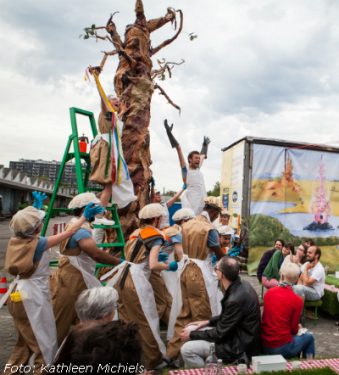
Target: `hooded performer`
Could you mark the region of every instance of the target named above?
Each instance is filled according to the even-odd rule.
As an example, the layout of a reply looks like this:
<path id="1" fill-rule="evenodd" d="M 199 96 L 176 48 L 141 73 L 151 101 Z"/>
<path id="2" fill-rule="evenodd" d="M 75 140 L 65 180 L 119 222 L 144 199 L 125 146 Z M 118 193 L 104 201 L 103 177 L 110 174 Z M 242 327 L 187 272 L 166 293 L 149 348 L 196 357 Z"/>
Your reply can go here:
<path id="1" fill-rule="evenodd" d="M 177 262 L 173 261 L 168 264 L 160 261 L 159 255 L 160 249 L 164 242 L 164 238 L 162 232 L 158 229 L 161 218 L 164 212 L 163 207 L 157 203 L 152 203 L 143 207 L 139 213 L 140 223 L 140 228 L 134 231 L 131 235 L 125 247 L 126 262 L 118 267 L 113 277 L 106 285 L 115 286 L 119 294 L 119 315 L 121 320 L 128 321 L 133 321 L 138 324 L 140 330 L 143 352 L 143 362 L 147 369 L 158 369 L 163 367 L 167 364 L 162 360 L 165 353 L 165 347 L 160 335 L 158 314 L 152 286 L 149 281 L 150 277 L 152 271 L 176 271 L 178 267 Z"/>
<path id="2" fill-rule="evenodd" d="M 9 311 L 13 317 L 18 334 L 17 342 L 10 357 L 7 362 L 4 373 L 12 374 L 11 366 L 27 365 L 31 356 L 35 353 L 34 366 L 34 373 L 40 373 L 42 364 L 51 364 L 57 349 L 57 337 L 54 317 L 50 299 L 49 286 L 49 275 L 50 247 L 57 245 L 62 241 L 69 238 L 88 220 L 101 210 L 100 206 L 88 205 L 81 216 L 70 225 L 65 232 L 49 237 L 40 237 L 39 234 L 41 230 L 45 212 L 30 206 L 17 212 L 13 217 L 10 223 L 10 228 L 14 234 L 9 241 L 6 254 L 5 267 L 11 275 L 17 276 L 0 302 L 0 308 L 10 294 L 8 305 Z"/>
<path id="3" fill-rule="evenodd" d="M 63 256 L 60 258 L 58 268 L 52 276 L 50 281 L 53 308 L 56 321 L 58 340 L 59 346 L 68 333 L 71 325 L 75 323 L 77 318 L 74 306 L 77 298 L 83 290 L 102 285 L 94 275 L 96 262 L 107 264 L 116 265 L 120 263 L 119 259 L 97 248 L 96 244 L 92 236 L 92 231 L 89 223 L 85 223 L 71 238 L 68 238 L 60 244 L 60 252 Z M 100 200 L 92 193 L 81 193 L 73 198 L 68 207 L 72 209 L 74 216 L 66 227 L 76 221 L 79 216 L 81 216 L 87 204 L 91 202 L 98 204 Z"/>

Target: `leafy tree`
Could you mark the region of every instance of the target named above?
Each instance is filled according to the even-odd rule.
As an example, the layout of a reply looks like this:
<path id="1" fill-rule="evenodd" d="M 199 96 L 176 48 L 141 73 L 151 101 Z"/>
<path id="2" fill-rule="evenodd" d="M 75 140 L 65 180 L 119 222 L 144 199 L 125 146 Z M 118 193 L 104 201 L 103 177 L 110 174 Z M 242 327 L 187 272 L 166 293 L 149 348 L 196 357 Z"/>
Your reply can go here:
<path id="1" fill-rule="evenodd" d="M 210 196 L 220 196 L 220 182 L 216 182 L 214 185 L 213 189 L 207 192 L 207 195 Z"/>

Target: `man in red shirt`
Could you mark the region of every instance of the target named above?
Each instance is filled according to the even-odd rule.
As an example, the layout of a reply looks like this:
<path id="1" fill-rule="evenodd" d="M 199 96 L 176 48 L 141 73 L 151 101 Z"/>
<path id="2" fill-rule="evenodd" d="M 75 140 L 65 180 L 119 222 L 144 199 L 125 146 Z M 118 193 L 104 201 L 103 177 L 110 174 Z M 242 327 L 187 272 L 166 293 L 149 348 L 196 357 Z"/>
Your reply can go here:
<path id="1" fill-rule="evenodd" d="M 293 292 L 292 286 L 297 282 L 300 272 L 299 267 L 293 263 L 288 263 L 281 271 L 281 278 L 278 286 L 268 290 L 264 296 L 264 308 L 261 326 L 261 336 L 264 352 L 267 354 L 280 354 L 286 358 L 289 358 L 302 355 L 305 359 L 308 354 L 314 356 L 315 352 L 314 342 L 314 338 L 312 334 L 308 332 L 300 334 L 297 333 L 301 327 L 299 323 L 303 308 L 303 300 Z"/>

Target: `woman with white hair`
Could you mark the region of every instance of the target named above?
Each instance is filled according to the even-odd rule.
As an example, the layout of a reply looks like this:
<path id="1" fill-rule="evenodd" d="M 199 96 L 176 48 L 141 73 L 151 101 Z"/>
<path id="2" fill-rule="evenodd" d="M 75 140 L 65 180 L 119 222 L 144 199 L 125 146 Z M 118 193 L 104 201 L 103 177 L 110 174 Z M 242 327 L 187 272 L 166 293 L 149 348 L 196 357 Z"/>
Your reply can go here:
<path id="1" fill-rule="evenodd" d="M 177 262 L 173 261 L 169 263 L 165 263 L 159 260 L 159 255 L 160 249 L 164 242 L 164 238 L 162 232 L 158 229 L 161 218 L 164 212 L 162 206 L 158 203 L 153 203 L 145 206 L 139 211 L 140 224 L 140 228 L 134 231 L 129 238 L 126 244 L 125 249 L 126 262 L 118 268 L 116 274 L 107 284 L 109 286 L 115 286 L 119 294 L 119 315 L 121 320 L 128 321 L 133 321 L 139 325 L 143 350 L 143 361 L 147 369 L 153 369 L 166 366 L 163 360 L 163 356 L 166 350 L 164 343 L 160 337 L 159 324 L 159 319 L 152 286 L 149 281 L 151 271 L 176 271 L 178 267 Z"/>
<path id="2" fill-rule="evenodd" d="M 0 307 L 5 302 L 9 295 L 8 304 L 9 311 L 13 317 L 18 334 L 17 342 L 7 363 L 4 373 L 13 373 L 12 368 L 28 364 L 30 357 L 35 353 L 34 366 L 34 373 L 40 373 L 42 365 L 51 363 L 57 349 L 57 338 L 53 312 L 50 299 L 49 286 L 49 269 L 50 251 L 47 250 L 72 236 L 86 221 L 91 219 L 101 208 L 92 204 L 86 206 L 78 219 L 73 221 L 71 225 L 62 233 L 48 237 L 39 237 L 45 213 L 31 206 L 17 212 L 13 217 L 10 223 L 10 228 L 13 234 L 9 241 L 6 254 L 5 267 L 11 275 L 16 276 L 15 280 L 10 286 L 8 292 L 0 302 Z"/>
<path id="3" fill-rule="evenodd" d="M 96 287 L 82 291 L 77 300 L 75 304 L 75 309 L 80 322 L 84 322 L 94 320 L 99 321 L 111 321 L 115 318 L 115 314 L 119 297 L 117 292 L 115 289 L 105 286 L 107 287 Z"/>
<path id="4" fill-rule="evenodd" d="M 94 275 L 96 262 L 107 264 L 116 265 L 120 263 L 120 259 L 101 250 L 97 247 L 92 235 L 90 224 L 86 223 L 71 237 L 60 244 L 60 252 L 63 256 L 60 258 L 58 268 L 52 275 L 50 285 L 51 289 L 53 309 L 56 321 L 58 340 L 59 346 L 66 336 L 72 324 L 76 323 L 76 313 L 74 307 L 76 299 L 83 290 L 101 286 L 100 282 Z M 81 193 L 73 198 L 68 207 L 72 209 L 74 217 L 70 220 L 70 224 L 77 220 L 77 217 L 81 216 L 85 206 L 90 202 L 96 203 L 100 203 L 97 197 L 92 193 Z"/>

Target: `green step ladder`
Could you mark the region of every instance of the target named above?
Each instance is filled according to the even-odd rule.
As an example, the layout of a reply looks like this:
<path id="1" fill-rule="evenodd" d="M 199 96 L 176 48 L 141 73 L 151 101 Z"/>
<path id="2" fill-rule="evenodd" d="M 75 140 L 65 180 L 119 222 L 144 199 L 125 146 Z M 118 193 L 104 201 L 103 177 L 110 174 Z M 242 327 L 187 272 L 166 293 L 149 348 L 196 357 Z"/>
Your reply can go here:
<path id="1" fill-rule="evenodd" d="M 90 158 L 89 153 L 80 152 L 79 147 L 79 140 L 77 122 L 77 115 L 81 115 L 87 117 L 89 120 L 93 139 L 98 134 L 95 119 L 93 113 L 79 108 L 72 107 L 70 110 L 70 116 L 72 132 L 68 139 L 62 161 L 60 166 L 55 184 L 46 215 L 41 235 L 44 236 L 47 230 L 50 218 L 59 213 L 66 213 L 70 214 L 73 210 L 66 208 L 55 208 L 54 206 L 65 168 L 67 162 L 75 159 L 75 167 L 78 190 L 78 194 L 88 191 L 101 191 L 101 189 L 93 189 L 88 187 L 90 172 Z M 113 204 L 105 209 L 111 211 L 115 224 L 111 226 L 93 224 L 93 228 L 102 228 L 104 229 L 111 228 L 115 229 L 117 237 L 116 242 L 97 244 L 97 248 L 116 248 L 121 247 L 122 258 L 124 255 L 123 249 L 124 249 L 125 242 L 118 214 L 116 204 Z M 102 267 L 112 267 L 112 265 L 98 264 L 96 266 L 96 276 Z M 71 152 L 71 146 L 73 146 L 73 152 Z"/>

